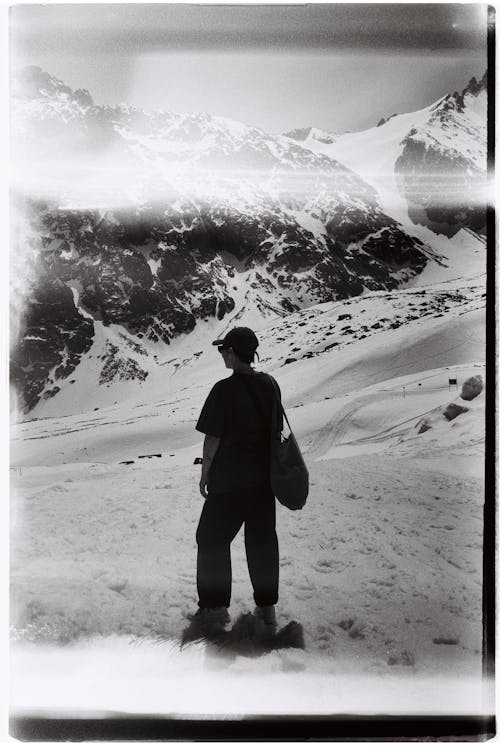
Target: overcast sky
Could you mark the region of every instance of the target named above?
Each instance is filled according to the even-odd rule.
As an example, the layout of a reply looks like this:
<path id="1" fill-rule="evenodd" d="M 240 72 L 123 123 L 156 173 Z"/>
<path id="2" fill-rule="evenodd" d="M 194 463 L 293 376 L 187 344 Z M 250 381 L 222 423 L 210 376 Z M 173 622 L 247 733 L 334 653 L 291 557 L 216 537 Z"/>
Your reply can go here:
<path id="1" fill-rule="evenodd" d="M 98 4 L 70 5 L 22 5 L 11 8 L 11 59 L 13 68 L 36 64 L 74 88 L 88 88 L 97 104 L 126 102 L 147 109 L 160 108 L 177 111 L 203 111 L 237 119 L 275 133 L 310 124 L 334 132 L 361 129 L 374 125 L 383 116 L 422 108 L 446 93 L 463 89 L 472 76 L 481 77 L 486 69 L 486 4 L 387 4 L 252 5 Z"/>

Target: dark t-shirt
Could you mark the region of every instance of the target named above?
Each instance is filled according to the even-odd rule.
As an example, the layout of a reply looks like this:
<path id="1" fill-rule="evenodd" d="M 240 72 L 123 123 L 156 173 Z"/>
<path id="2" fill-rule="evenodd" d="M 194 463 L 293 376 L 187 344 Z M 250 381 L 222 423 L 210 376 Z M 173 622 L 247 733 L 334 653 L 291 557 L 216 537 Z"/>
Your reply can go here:
<path id="1" fill-rule="evenodd" d="M 217 382 L 210 392 L 203 406 L 196 428 L 199 432 L 222 438 L 209 471 L 208 487 L 211 492 L 225 492 L 269 484 L 269 457 L 272 414 L 275 390 L 269 376 L 263 373 L 233 373 L 232 375 Z M 279 427 L 282 427 L 282 417 L 279 411 Z M 248 390 L 250 386 L 253 396 Z"/>

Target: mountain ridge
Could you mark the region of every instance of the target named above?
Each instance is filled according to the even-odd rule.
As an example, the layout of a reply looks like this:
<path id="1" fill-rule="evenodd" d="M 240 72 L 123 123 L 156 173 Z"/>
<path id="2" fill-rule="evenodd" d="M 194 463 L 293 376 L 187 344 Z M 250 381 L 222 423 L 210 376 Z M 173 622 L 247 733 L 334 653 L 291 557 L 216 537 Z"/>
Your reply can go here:
<path id="1" fill-rule="evenodd" d="M 13 119 L 19 123 L 15 152 L 22 152 L 30 177 L 41 175 L 19 188 L 13 202 L 19 219 L 15 251 L 24 285 L 16 301 L 16 332 L 11 371 L 24 411 L 30 411 L 41 401 L 57 396 L 95 343 L 97 333 L 106 337 L 99 385 L 109 386 L 122 375 L 143 384 L 148 374 L 126 351 L 135 345 L 161 364 L 166 346 L 210 320 L 274 319 L 320 302 L 357 296 L 366 290 L 395 289 L 423 271 L 433 255 L 432 249 L 381 208 L 376 189 L 349 167 L 324 153 L 315 153 L 283 136 L 268 136 L 260 129 L 204 114 L 186 116 L 163 112 L 146 113 L 129 106 L 96 107 L 88 91 L 72 89 L 35 67 L 27 97 L 16 91 Z M 38 187 L 52 180 L 54 189 L 40 195 Z M 82 174 L 82 155 L 87 161 L 87 178 L 72 178 Z M 105 191 L 114 192 L 115 204 L 108 202 Z M 123 331 L 123 339 L 110 331 L 117 326 Z"/>
<path id="2" fill-rule="evenodd" d="M 369 129 L 342 135 L 329 145 L 310 138 L 300 143 L 303 147 L 339 160 L 359 174 L 381 193 L 389 189 L 400 197 L 405 213 L 414 224 L 427 226 L 435 233 L 452 237 L 461 229 L 470 229 L 484 236 L 486 228 L 486 206 L 489 192 L 487 166 L 487 70 L 480 81 L 473 76 L 463 90 L 445 95 L 422 109 L 410 113 L 393 115 Z M 396 212 L 401 221 L 401 207 Z M 397 215 L 389 208 L 389 214 Z"/>

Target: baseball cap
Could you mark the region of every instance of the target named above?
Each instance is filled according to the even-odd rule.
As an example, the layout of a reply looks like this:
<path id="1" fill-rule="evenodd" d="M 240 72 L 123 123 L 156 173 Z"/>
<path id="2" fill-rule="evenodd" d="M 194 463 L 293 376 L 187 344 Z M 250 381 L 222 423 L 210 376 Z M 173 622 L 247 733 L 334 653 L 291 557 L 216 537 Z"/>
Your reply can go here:
<path id="1" fill-rule="evenodd" d="M 258 340 L 253 330 L 247 327 L 235 327 L 227 333 L 223 339 L 215 340 L 212 344 L 220 348 L 226 349 L 233 348 L 236 352 L 249 353 L 254 353 L 256 350 L 259 344 Z"/>

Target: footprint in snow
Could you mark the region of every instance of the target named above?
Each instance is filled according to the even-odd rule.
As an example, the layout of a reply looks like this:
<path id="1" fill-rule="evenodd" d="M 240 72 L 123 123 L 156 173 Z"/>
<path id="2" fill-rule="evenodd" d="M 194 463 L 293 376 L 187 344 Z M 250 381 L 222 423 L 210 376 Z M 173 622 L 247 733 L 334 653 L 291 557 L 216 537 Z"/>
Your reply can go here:
<path id="1" fill-rule="evenodd" d="M 405 650 L 393 650 L 386 651 L 387 659 L 387 664 L 390 666 L 400 665 L 405 666 L 415 666 L 415 657 L 413 653 L 409 651 Z"/>
<path id="2" fill-rule="evenodd" d="M 366 625 L 363 623 L 358 623 L 353 625 L 349 631 L 349 636 L 353 639 L 365 639 L 365 633 Z"/>
<path id="3" fill-rule="evenodd" d="M 352 618 L 347 618 L 342 620 L 337 625 L 346 631 L 347 631 L 351 639 L 364 639 L 365 637 L 366 624 L 362 622 L 356 620 Z"/>
<path id="4" fill-rule="evenodd" d="M 331 560 L 327 559 L 320 559 L 317 563 L 314 568 L 317 572 L 324 573 L 328 573 L 332 572 L 333 569 Z"/>
<path id="5" fill-rule="evenodd" d="M 295 596 L 296 600 L 301 601 L 310 601 L 314 596 L 315 595 L 311 592 L 304 592 L 300 593 L 300 592 L 295 594 Z"/>
<path id="6" fill-rule="evenodd" d="M 354 623 L 354 619 L 352 618 L 345 618 L 338 622 L 338 626 L 344 630 L 348 630 L 352 627 Z"/>
<path id="7" fill-rule="evenodd" d="M 389 581 L 378 578 L 376 578 L 368 581 L 369 583 L 381 586 L 390 587 L 392 587 L 396 584 L 392 581 Z"/>

